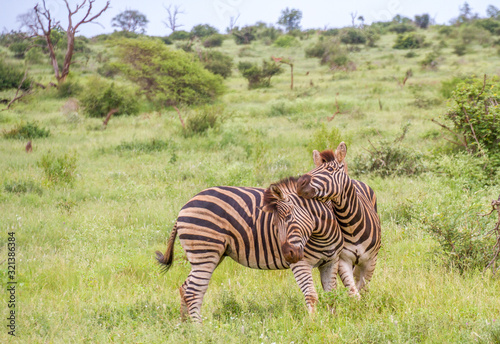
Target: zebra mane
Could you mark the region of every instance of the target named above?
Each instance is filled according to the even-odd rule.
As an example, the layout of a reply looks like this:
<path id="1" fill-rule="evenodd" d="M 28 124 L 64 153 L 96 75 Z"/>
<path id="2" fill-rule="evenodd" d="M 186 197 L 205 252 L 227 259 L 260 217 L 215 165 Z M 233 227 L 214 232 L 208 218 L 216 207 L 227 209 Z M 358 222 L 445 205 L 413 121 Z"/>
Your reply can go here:
<path id="1" fill-rule="evenodd" d="M 265 191 L 264 194 L 263 207 L 273 210 L 275 210 L 277 203 L 284 194 L 296 193 L 297 188 L 297 184 L 298 178 L 294 177 L 288 177 L 270 185 Z"/>
<path id="2" fill-rule="evenodd" d="M 328 149 L 321 152 L 320 155 L 321 159 L 325 162 L 329 162 L 334 161 L 336 160 L 335 155 L 335 153 L 331 150 Z"/>

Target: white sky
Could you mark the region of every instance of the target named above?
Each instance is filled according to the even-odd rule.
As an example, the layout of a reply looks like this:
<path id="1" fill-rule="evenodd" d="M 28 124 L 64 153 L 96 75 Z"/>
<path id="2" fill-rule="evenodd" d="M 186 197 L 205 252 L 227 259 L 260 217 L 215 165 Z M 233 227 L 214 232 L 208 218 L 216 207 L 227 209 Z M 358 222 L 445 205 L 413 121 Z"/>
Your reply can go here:
<path id="1" fill-rule="evenodd" d="M 149 21 L 146 33 L 150 35 L 161 36 L 167 36 L 170 32 L 163 23 L 168 15 L 163 5 L 180 5 L 184 12 L 179 17 L 179 22 L 185 26 L 180 28 L 189 31 L 194 25 L 207 23 L 218 28 L 223 34 L 231 16 L 240 15 L 237 25 L 242 26 L 262 21 L 275 24 L 279 17 L 281 10 L 287 7 L 299 9 L 303 12 L 302 28 L 344 27 L 351 24 L 351 13 L 357 12 L 357 16 L 362 15 L 368 24 L 375 21 L 386 21 L 398 14 L 413 18 L 415 14 L 427 13 L 439 23 L 448 23 L 451 18 L 458 16 L 459 8 L 466 1 L 462 0 L 353 0 L 349 1 L 319 0 L 164 0 L 144 0 L 140 1 L 126 0 L 111 0 L 111 7 L 97 21 L 104 27 L 94 24 L 86 24 L 80 27 L 80 33 L 88 37 L 103 33 L 113 32 L 115 28 L 111 27 L 111 21 L 114 16 L 127 9 L 136 10 L 146 15 Z M 18 15 L 27 12 L 40 0 L 0 0 L 0 31 L 19 29 L 19 24 L 16 19 Z M 64 24 L 64 20 L 67 16 L 66 6 L 62 0 L 46 0 L 46 4 L 51 10 L 52 15 Z M 468 1 L 474 12 L 478 12 L 481 16 L 485 16 L 487 5 L 492 4 L 500 8 L 499 0 L 472 0 Z M 97 0 L 94 5 L 97 12 L 105 5 L 105 0 Z M 69 0 L 72 7 L 84 0 Z"/>

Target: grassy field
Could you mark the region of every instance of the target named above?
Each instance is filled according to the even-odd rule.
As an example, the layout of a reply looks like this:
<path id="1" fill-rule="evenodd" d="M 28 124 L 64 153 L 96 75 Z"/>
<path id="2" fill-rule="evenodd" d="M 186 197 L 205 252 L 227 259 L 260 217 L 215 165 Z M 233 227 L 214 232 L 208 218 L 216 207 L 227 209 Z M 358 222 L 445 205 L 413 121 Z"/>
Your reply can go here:
<path id="1" fill-rule="evenodd" d="M 272 79 L 272 88 L 247 90 L 247 81 L 236 71 L 225 81 L 228 90 L 220 102 L 225 105 L 224 120 L 219 129 L 185 138 L 175 110 L 148 111 L 134 117 L 113 117 L 106 130 L 99 130 L 102 120 L 64 111 L 67 100 L 56 98 L 54 90 L 41 91 L 0 114 L 0 129 L 9 130 L 21 121 L 36 121 L 51 132 L 51 137 L 33 140 L 33 153 L 25 154 L 25 141 L 0 139 L 1 278 L 4 287 L 0 294 L 2 326 L 0 342 L 39 343 L 149 343 L 153 342 L 254 343 L 440 343 L 500 343 L 500 280 L 489 272 L 475 269 L 462 273 L 442 262 L 439 244 L 425 229 L 420 215 L 454 216 L 473 203 L 485 214 L 500 191 L 498 180 L 486 186 L 469 181 L 472 160 L 458 153 L 441 138 L 439 127 L 429 120 L 446 112 L 446 100 L 440 93 L 442 82 L 459 75 L 500 75 L 497 49 L 474 44 L 465 56 L 455 56 L 451 47 L 442 47 L 437 70 L 422 69 L 420 62 L 434 46 L 415 50 L 418 56 L 406 58 L 407 50 L 392 50 L 396 35 L 383 35 L 377 46 L 350 53 L 357 70 L 349 72 L 333 72 L 313 58 L 305 59 L 304 50 L 316 37 L 303 40 L 300 47 L 280 48 L 255 42 L 243 53 L 230 38 L 218 49 L 241 61 L 259 61 L 272 55 L 290 57 L 295 61 L 295 90 L 289 90 L 289 70 Z M 310 319 L 302 295 L 290 271 L 262 271 L 245 268 L 227 258 L 215 271 L 202 307 L 203 326 L 180 322 L 178 289 L 191 269 L 177 240 L 174 266 L 163 276 L 154 260 L 154 250 L 162 250 L 180 208 L 198 192 L 213 185 L 265 186 L 284 177 L 305 173 L 313 167 L 312 149 L 325 149 L 314 145 L 323 138 L 321 131 L 329 133 L 336 128 L 348 146 L 347 160 L 352 175 L 368 183 L 377 193 L 383 233 L 377 268 L 369 290 L 360 301 L 350 299 L 343 287 L 332 293 L 322 293 L 317 270 L 314 276 L 320 299 L 316 316 Z M 382 140 L 394 140 L 408 122 L 410 126 L 403 145 L 424 156 L 425 173 L 386 177 L 356 172 L 357 161 Z M 7 232 L 16 232 L 16 339 L 7 334 Z M 48 182 L 39 162 L 46 153 L 54 157 L 68 154 L 76 156 L 76 179 L 70 184 Z M 98 64 L 93 57 L 88 64 L 74 69 L 82 80 L 95 73 Z M 50 81 L 50 65 L 30 67 L 39 80 Z M 401 79 L 410 67 L 414 74 L 402 88 L 394 78 Z M 8 184 L 28 185 L 26 192 L 9 192 Z M 437 31 L 431 29 L 426 32 L 428 42 L 437 41 Z M 94 52 L 111 49 L 101 44 L 93 44 Z M 331 122 L 326 119 L 336 111 L 336 102 L 340 111 Z M 495 218 L 485 224 L 493 229 Z M 188 118 L 190 109 L 181 109 Z M 10 58 L 5 48 L 1 54 Z"/>

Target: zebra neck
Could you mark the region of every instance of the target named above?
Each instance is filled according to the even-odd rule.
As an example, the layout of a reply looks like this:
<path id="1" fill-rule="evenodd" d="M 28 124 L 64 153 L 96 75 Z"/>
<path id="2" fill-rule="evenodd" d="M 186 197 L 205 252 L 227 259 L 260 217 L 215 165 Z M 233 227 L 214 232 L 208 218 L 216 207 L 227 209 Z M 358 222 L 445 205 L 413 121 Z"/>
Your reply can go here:
<path id="1" fill-rule="evenodd" d="M 335 214 L 340 225 L 342 229 L 350 233 L 354 232 L 359 225 L 362 221 L 364 217 L 363 208 L 358 197 L 356 189 L 350 179 L 346 184 L 346 188 L 339 198 L 339 202 L 333 202 Z"/>

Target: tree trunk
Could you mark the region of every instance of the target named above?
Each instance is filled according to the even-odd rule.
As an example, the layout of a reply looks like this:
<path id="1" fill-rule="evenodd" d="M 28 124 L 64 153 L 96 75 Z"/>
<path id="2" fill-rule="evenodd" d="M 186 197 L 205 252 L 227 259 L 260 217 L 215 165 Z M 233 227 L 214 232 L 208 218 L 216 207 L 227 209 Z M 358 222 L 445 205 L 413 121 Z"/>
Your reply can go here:
<path id="1" fill-rule="evenodd" d="M 55 53 L 53 44 L 50 38 L 50 33 L 47 35 L 45 35 L 45 40 L 46 40 L 49 51 L 49 54 L 54 71 L 56 79 L 59 81 L 60 76 L 58 62 L 57 63 L 57 58 Z"/>
<path id="2" fill-rule="evenodd" d="M 67 38 L 68 42 L 67 45 L 67 49 L 63 65 L 61 74 L 59 78 L 58 77 L 58 82 L 59 84 L 63 83 L 66 79 L 69 73 L 72 58 L 74 49 L 75 36 L 75 32 L 69 31 L 67 33 Z"/>

